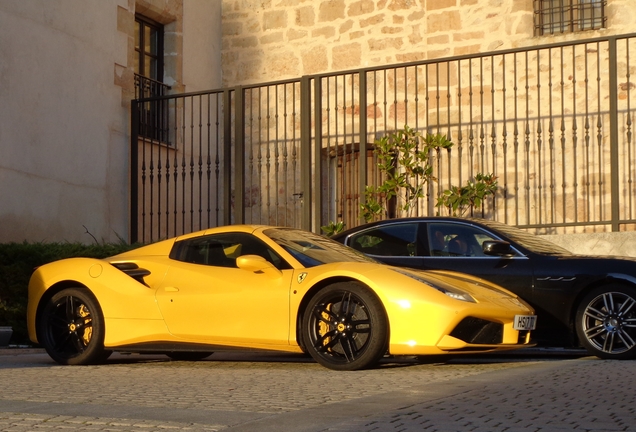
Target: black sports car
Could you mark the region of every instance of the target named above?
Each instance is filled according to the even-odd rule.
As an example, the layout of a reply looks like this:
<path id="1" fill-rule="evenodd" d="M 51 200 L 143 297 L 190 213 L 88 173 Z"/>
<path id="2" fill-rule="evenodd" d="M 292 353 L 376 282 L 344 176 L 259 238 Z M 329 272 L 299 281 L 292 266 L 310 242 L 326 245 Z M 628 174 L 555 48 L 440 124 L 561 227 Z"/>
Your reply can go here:
<path id="1" fill-rule="evenodd" d="M 605 257 L 577 255 L 525 231 L 494 221 L 446 217 L 424 217 L 386 220 L 359 226 L 336 235 L 332 238 L 388 264 L 405 267 L 454 270 L 478 276 L 509 289 L 530 303 L 536 310 L 538 317 L 538 328 L 532 335 L 540 345 L 573 347 L 581 345 L 595 356 L 611 359 L 636 359 L 636 259 L 619 257 Z"/>

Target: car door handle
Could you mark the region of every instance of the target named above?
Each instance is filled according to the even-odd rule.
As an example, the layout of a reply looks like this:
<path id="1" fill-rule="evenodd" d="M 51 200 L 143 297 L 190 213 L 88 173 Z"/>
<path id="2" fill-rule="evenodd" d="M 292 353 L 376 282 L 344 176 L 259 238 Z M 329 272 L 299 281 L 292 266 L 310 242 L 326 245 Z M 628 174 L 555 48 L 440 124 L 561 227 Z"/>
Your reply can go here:
<path id="1" fill-rule="evenodd" d="M 180 290 L 176 287 L 166 287 L 163 289 L 167 292 L 177 292 Z"/>

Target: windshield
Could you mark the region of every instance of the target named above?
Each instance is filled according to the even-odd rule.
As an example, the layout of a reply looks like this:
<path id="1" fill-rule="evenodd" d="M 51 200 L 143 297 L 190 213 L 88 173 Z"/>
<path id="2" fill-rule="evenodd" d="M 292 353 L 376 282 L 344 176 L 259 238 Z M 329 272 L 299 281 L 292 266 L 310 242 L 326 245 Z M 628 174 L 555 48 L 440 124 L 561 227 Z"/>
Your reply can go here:
<path id="1" fill-rule="evenodd" d="M 515 227 L 492 221 L 480 221 L 488 226 L 493 228 L 521 246 L 535 253 L 554 255 L 571 255 L 571 252 L 557 245 L 552 243 L 545 239 L 537 236 Z"/>
<path id="2" fill-rule="evenodd" d="M 268 236 L 306 267 L 311 267 L 323 264 L 339 262 L 378 262 L 363 254 L 328 238 L 305 231 L 285 228 L 272 228 L 264 231 L 264 234 Z"/>

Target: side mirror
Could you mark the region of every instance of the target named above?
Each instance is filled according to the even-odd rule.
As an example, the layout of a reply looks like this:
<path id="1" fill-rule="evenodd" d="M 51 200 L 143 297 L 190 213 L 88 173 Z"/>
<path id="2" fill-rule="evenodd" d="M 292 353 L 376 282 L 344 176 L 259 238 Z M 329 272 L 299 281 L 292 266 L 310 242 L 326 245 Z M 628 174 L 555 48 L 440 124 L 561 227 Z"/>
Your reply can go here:
<path id="1" fill-rule="evenodd" d="M 264 273 L 269 275 L 278 277 L 283 274 L 272 264 L 264 258 L 260 256 L 256 255 L 244 255 L 236 258 L 236 264 L 239 269 L 245 270 L 250 272 L 259 273 Z"/>
<path id="2" fill-rule="evenodd" d="M 489 256 L 514 256 L 510 243 L 503 241 L 493 240 L 488 241 L 484 241 L 482 245 L 483 253 Z"/>

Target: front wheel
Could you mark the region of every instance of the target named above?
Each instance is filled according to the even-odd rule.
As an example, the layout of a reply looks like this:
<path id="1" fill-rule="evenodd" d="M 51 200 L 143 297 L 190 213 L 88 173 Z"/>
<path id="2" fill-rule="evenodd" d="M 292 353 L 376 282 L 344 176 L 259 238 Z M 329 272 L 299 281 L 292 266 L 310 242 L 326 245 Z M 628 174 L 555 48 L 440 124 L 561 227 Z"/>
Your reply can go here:
<path id="1" fill-rule="evenodd" d="M 575 324 L 578 337 L 583 346 L 592 354 L 605 359 L 631 359 L 636 357 L 636 290 L 630 287 L 614 285 L 598 288 L 585 296 L 578 307 Z"/>
<path id="2" fill-rule="evenodd" d="M 308 353 L 320 364 L 331 369 L 343 371 L 363 369 L 373 365 L 386 353 L 388 336 L 388 321 L 382 304 L 372 292 L 356 283 L 348 282 L 341 282 L 329 286 L 321 290 L 310 300 L 303 318 L 303 340 Z"/>
<path id="3" fill-rule="evenodd" d="M 90 292 L 82 288 L 68 288 L 57 293 L 48 301 L 38 322 L 38 330 L 39 340 L 51 358 L 60 364 L 69 365 L 80 365 L 102 363 L 112 352 L 104 349 L 105 326 L 101 310 L 96 299 Z"/>

